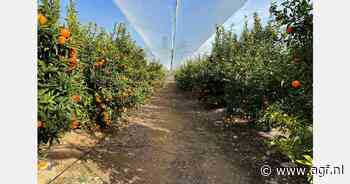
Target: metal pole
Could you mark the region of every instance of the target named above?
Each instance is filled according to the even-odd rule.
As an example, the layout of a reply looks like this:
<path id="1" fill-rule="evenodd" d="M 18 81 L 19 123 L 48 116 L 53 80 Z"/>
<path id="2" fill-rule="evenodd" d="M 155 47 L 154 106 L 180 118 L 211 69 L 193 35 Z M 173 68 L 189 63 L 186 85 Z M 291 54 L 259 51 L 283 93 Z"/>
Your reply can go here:
<path id="1" fill-rule="evenodd" d="M 180 0 L 176 0 L 175 14 L 173 24 L 174 24 L 173 26 L 172 37 L 173 35 L 172 42 L 171 57 L 171 61 L 170 68 L 171 72 L 173 69 L 173 64 L 175 56 L 175 51 L 176 35 L 177 23 L 178 9 L 179 3 L 178 1 Z"/>

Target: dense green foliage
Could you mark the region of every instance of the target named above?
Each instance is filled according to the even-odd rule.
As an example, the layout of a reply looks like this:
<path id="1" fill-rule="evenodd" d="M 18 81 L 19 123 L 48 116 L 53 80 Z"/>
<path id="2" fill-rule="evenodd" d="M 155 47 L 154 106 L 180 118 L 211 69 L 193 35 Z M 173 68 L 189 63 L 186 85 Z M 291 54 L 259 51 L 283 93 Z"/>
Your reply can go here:
<path id="1" fill-rule="evenodd" d="M 228 115 L 240 115 L 256 123 L 259 127 L 270 128 L 276 128 L 285 134 L 275 138 L 269 142 L 279 146 L 294 162 L 312 154 L 312 66 L 313 62 L 312 53 L 312 3 L 307 0 L 289 0 L 278 5 L 274 3 L 271 7 L 272 17 L 266 26 L 262 26 L 259 16 L 254 13 L 254 23 L 252 29 L 248 29 L 247 20 L 239 37 L 230 30 L 226 30 L 222 27 L 217 28 L 216 35 L 211 54 L 205 57 L 199 57 L 188 62 L 176 72 L 176 81 L 179 88 L 193 91 L 199 98 L 207 103 L 221 106 L 225 106 Z"/>
<path id="2" fill-rule="evenodd" d="M 83 128 L 108 127 L 111 123 L 116 121 L 126 109 L 141 103 L 152 94 L 154 88 L 160 85 L 165 75 L 165 71 L 160 63 L 147 61 L 144 51 L 135 44 L 123 24 L 116 24 L 114 31 L 110 33 L 105 31 L 94 24 L 82 25 L 78 22 L 75 2 L 71 0 L 67 9 L 66 26 L 59 24 L 59 1 L 43 1 L 39 4 L 38 29 L 38 143 L 45 143 L 57 140 L 61 134 L 72 129 Z"/>

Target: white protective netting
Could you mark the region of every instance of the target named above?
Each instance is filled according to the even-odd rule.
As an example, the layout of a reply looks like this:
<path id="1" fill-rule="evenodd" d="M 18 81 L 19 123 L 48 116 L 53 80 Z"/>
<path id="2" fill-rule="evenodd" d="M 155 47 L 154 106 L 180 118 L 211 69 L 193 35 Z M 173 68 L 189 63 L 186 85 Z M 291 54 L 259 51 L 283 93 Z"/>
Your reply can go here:
<path id="1" fill-rule="evenodd" d="M 182 60 L 190 56 L 199 49 L 202 44 L 210 38 L 215 31 L 215 27 L 222 24 L 237 11 L 243 6 L 246 0 L 115 0 L 116 3 L 131 24 L 140 35 L 144 41 L 146 46 L 153 54 L 157 58 L 167 67 L 170 67 L 172 52 L 172 48 L 174 48 L 174 58 L 173 66 L 175 67 L 181 64 Z"/>

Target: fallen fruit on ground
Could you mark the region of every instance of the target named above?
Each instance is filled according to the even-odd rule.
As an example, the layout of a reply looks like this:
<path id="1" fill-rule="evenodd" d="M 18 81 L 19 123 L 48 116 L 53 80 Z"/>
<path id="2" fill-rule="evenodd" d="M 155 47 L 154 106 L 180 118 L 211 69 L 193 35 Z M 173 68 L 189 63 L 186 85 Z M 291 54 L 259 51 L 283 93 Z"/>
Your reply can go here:
<path id="1" fill-rule="evenodd" d="M 44 170 L 48 168 L 49 166 L 49 162 L 46 160 L 39 160 L 37 164 L 38 169 L 40 170 Z"/>

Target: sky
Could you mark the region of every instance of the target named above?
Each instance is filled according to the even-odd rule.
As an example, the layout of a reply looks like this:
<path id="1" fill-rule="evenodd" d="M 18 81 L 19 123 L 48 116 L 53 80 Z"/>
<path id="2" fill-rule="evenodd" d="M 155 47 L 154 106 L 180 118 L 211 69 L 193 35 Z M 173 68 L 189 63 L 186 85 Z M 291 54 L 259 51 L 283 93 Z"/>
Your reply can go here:
<path id="1" fill-rule="evenodd" d="M 146 4 L 144 0 L 76 0 L 78 16 L 81 23 L 95 22 L 100 26 L 108 30 L 112 30 L 113 26 L 116 22 L 122 22 L 126 24 L 130 32 L 132 37 L 136 42 L 140 46 L 153 51 L 153 54 L 164 60 L 164 58 L 170 58 L 170 53 L 168 48 L 165 53 L 163 41 L 167 47 L 171 47 L 171 38 L 172 36 L 170 31 L 172 27 L 172 10 L 175 5 L 175 0 L 151 0 Z M 182 7 L 180 6 L 178 28 L 179 31 L 177 40 L 187 39 L 175 47 L 186 44 L 189 49 L 190 54 L 186 56 L 209 53 L 213 39 L 213 29 L 215 26 L 214 21 L 222 23 L 226 27 L 230 27 L 233 23 L 235 33 L 239 34 L 242 29 L 245 16 L 248 16 L 249 24 L 252 25 L 252 13 L 257 12 L 261 18 L 263 23 L 266 23 L 269 17 L 269 10 L 270 0 L 180 0 Z M 66 8 L 69 0 L 61 0 L 62 17 L 66 16 Z M 178 49 L 179 53 L 182 50 Z M 216 4 L 223 4 L 220 6 Z M 194 44 L 189 46 L 188 44 Z M 187 29 L 181 30 L 183 28 Z"/>
<path id="2" fill-rule="evenodd" d="M 243 29 L 245 18 L 246 15 L 248 19 L 248 26 L 250 29 L 253 25 L 253 13 L 256 11 L 261 19 L 263 25 L 266 25 L 270 17 L 269 9 L 270 7 L 271 1 L 267 0 L 248 0 L 243 7 L 229 18 L 223 25 L 226 28 L 230 28 L 232 27 L 234 32 L 239 36 Z M 213 35 L 192 55 L 195 56 L 201 54 L 206 54 L 210 52 L 213 40 L 215 35 Z M 284 0 L 276 0 L 274 2 L 280 3 Z"/>
<path id="3" fill-rule="evenodd" d="M 132 37 L 137 43 L 140 46 L 144 47 L 144 43 L 142 39 L 136 31 L 130 26 L 128 21 L 119 8 L 113 0 L 76 0 L 76 8 L 78 12 L 78 18 L 81 23 L 85 24 L 91 22 L 95 22 L 100 26 L 112 32 L 113 27 L 115 23 L 124 23 L 128 26 L 128 31 L 131 33 Z M 66 17 L 66 11 L 69 0 L 61 0 L 61 17 Z"/>

